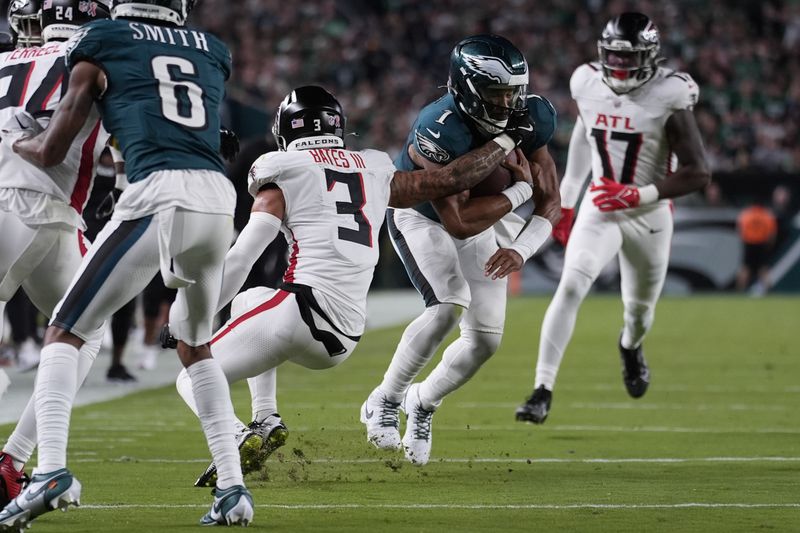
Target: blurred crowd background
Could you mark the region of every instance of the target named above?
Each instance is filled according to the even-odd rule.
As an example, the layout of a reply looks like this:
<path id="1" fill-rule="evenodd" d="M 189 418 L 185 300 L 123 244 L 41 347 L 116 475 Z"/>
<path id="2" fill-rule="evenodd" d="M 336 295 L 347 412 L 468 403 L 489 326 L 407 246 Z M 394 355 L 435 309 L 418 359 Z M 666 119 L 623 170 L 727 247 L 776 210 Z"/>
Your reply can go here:
<path id="1" fill-rule="evenodd" d="M 488 3 L 465 0 L 320 0 L 293 4 L 278 0 L 201 0 L 192 22 L 220 36 L 232 48 L 235 68 L 230 90 L 232 120 L 246 136 L 267 133 L 272 111 L 292 86 L 316 82 L 332 89 L 342 101 L 348 115 L 350 131 L 360 135 L 353 145 L 379 147 L 394 155 L 399 150 L 419 109 L 442 93 L 447 77 L 449 51 L 457 41 L 467 35 L 489 31 L 510 38 L 525 54 L 531 67 L 531 90 L 550 99 L 559 113 L 558 131 L 550 149 L 562 164 L 576 112 L 570 98 L 568 83 L 575 66 L 597 58 L 596 40 L 606 21 L 619 12 L 632 9 L 647 13 L 661 29 L 662 51 L 667 66 L 691 73 L 701 88 L 697 117 L 714 171 L 727 171 L 751 168 L 790 172 L 800 171 L 800 4 L 796 1 L 708 0 L 629 1 L 573 0 L 516 0 Z"/>
<path id="2" fill-rule="evenodd" d="M 235 62 L 222 121 L 242 138 L 242 151 L 227 173 L 239 191 L 235 226 L 240 229 L 246 224 L 252 200 L 246 191 L 247 171 L 258 155 L 275 148 L 270 132 L 274 111 L 293 86 L 321 84 L 336 94 L 348 114 L 349 148 L 378 148 L 396 156 L 420 108 L 445 93 L 450 51 L 466 35 L 493 32 L 507 37 L 525 53 L 530 67 L 530 91 L 550 99 L 559 114 L 557 130 L 549 148 L 562 174 L 577 110 L 569 94 L 569 79 L 576 66 L 597 59 L 597 40 L 607 20 L 624 11 L 640 11 L 650 16 L 660 29 L 664 65 L 690 73 L 700 86 L 700 100 L 695 110 L 714 176 L 706 190 L 678 200 L 666 293 L 734 289 L 758 295 L 774 290 L 800 293 L 800 142 L 800 0 L 503 0 L 492 2 L 469 0 L 321 0 L 294 3 L 283 0 L 199 0 L 188 25 L 214 33 L 230 47 Z M 0 344 L 0 365 L 13 363 L 32 368 L 38 357 L 37 344 L 44 322 L 21 292 L 7 307 L 13 337 Z M 547 244 L 512 284 L 512 291 L 552 294 L 560 274 L 563 248 Z M 380 241 L 381 253 L 372 288 L 411 287 L 404 270 L 383 230 Z M 257 264 L 245 286 L 278 284 L 285 264 L 285 240 L 277 238 Z M 145 297 L 144 311 L 137 311 L 139 327 L 140 369 L 152 368 L 153 330 L 163 319 L 168 300 L 156 300 L 149 316 Z M 120 363 L 129 332 L 124 325 L 114 337 L 109 380 L 135 380 Z M 618 290 L 618 275 L 612 263 L 594 286 L 598 290 Z M 94 200 L 101 202 L 112 186 L 98 177 Z M 95 207 L 88 207 L 85 216 L 98 218 Z M 0 19 L 0 31 L 7 30 L 7 21 Z M 0 0 L 4 14 L 10 0 Z"/>

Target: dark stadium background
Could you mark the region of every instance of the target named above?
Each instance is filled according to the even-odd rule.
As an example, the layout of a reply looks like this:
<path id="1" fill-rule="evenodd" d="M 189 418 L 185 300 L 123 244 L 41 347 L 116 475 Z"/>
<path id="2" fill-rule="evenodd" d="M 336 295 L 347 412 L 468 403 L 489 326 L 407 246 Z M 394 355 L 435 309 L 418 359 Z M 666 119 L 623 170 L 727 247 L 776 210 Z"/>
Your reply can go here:
<path id="1" fill-rule="evenodd" d="M 800 190 L 800 6 L 792 1 L 692 1 L 510 0 L 503 2 L 384 0 L 321 0 L 296 4 L 278 0 L 199 0 L 189 22 L 221 37 L 233 51 L 234 72 L 229 84 L 224 122 L 242 136 L 243 152 L 228 174 L 242 189 L 250 161 L 273 146 L 269 130 L 274 110 L 291 87 L 311 83 L 324 85 L 339 97 L 348 115 L 349 145 L 354 148 L 374 147 L 396 156 L 419 109 L 444 91 L 449 53 L 454 43 L 466 35 L 484 32 L 503 34 L 523 50 L 531 69 L 530 90 L 551 99 L 559 114 L 558 130 L 549 147 L 562 173 L 576 109 L 569 96 L 568 81 L 576 65 L 596 58 L 596 40 L 606 20 L 620 11 L 637 10 L 646 13 L 659 25 L 665 66 L 690 72 L 701 88 L 696 114 L 714 174 L 710 189 L 677 201 L 676 241 L 667 292 L 732 289 L 742 252 L 735 226 L 738 211 L 755 202 L 771 205 L 776 186 L 789 189 L 789 205 L 777 209 L 781 232 L 771 260 L 781 274 L 776 289 L 800 291 L 800 246 L 795 223 Z M 520 288 L 529 291 L 550 291 L 557 277 L 561 251 L 553 245 L 528 264 Z M 387 239 L 382 239 L 382 256 L 374 284 L 379 287 L 407 286 L 406 277 Z M 243 194 L 237 214 L 237 225 L 246 223 L 250 199 Z M 599 286 L 615 288 L 615 274 L 612 267 Z M 698 260 L 697 247 L 713 252 Z M 275 264 L 265 267 L 274 279 Z"/>

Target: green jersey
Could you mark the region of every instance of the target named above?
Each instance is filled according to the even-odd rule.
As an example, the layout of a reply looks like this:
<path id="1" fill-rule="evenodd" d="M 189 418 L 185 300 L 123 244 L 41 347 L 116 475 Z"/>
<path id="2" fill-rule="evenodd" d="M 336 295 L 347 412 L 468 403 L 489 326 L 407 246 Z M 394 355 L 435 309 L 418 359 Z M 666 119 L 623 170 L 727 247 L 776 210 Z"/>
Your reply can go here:
<path id="1" fill-rule="evenodd" d="M 105 72 L 109 84 L 97 103 L 105 127 L 118 141 L 125 159 L 128 178 L 131 183 L 142 180 L 154 171 L 203 169 L 224 172 L 224 164 L 219 154 L 219 111 L 224 95 L 224 84 L 231 72 L 231 54 L 222 42 L 210 34 L 181 27 L 153 25 L 140 22 L 120 19 L 95 21 L 84 26 L 69 42 L 66 56 L 67 66 L 71 69 L 81 61 L 93 62 Z"/>

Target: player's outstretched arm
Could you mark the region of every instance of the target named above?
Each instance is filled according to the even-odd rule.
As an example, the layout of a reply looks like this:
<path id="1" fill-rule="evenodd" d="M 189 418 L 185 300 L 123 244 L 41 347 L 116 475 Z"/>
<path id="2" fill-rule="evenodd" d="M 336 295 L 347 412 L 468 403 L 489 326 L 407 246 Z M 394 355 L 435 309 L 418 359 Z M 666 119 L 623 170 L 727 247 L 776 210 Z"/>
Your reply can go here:
<path id="1" fill-rule="evenodd" d="M 46 130 L 32 138 L 24 138 L 14 143 L 13 150 L 32 163 L 41 167 L 55 166 L 63 161 L 73 141 L 80 131 L 89 115 L 94 101 L 102 95 L 106 82 L 105 75 L 101 69 L 92 63 L 84 61 L 77 64 L 71 71 L 68 91 L 61 101 Z"/>
<path id="2" fill-rule="evenodd" d="M 674 112 L 667 121 L 665 129 L 669 143 L 678 158 L 679 164 L 678 169 L 664 180 L 656 184 L 659 194 L 659 198 L 673 198 L 685 195 L 703 188 L 710 181 L 711 175 L 708 165 L 706 155 L 697 123 L 691 110 L 685 109 Z"/>
<path id="3" fill-rule="evenodd" d="M 236 241 L 226 255 L 224 266 L 223 282 L 217 308 L 217 312 L 234 298 L 241 288 L 254 264 L 274 238 L 278 235 L 285 212 L 285 201 L 282 191 L 274 184 L 270 183 L 264 186 L 256 195 L 251 211 L 250 219 L 239 235 Z"/>
<path id="4" fill-rule="evenodd" d="M 425 201 L 452 195 L 472 187 L 489 175 L 514 147 L 515 143 L 505 135 L 501 135 L 503 146 L 494 140 L 488 142 L 481 147 L 461 156 L 446 166 L 436 169 L 424 169 L 412 171 L 395 171 L 391 186 L 389 205 L 398 208 L 411 207 Z"/>

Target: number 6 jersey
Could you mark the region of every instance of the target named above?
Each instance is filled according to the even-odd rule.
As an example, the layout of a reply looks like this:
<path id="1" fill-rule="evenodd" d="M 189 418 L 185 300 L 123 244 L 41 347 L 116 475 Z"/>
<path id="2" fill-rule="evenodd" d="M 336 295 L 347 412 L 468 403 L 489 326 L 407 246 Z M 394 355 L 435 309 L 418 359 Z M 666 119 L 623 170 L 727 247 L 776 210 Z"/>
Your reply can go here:
<path id="1" fill-rule="evenodd" d="M 129 183 L 141 181 L 153 172 L 167 170 L 209 170 L 224 173 L 224 165 L 219 154 L 219 117 L 217 112 L 224 96 L 224 84 L 231 72 L 231 57 L 227 47 L 213 35 L 181 27 L 159 26 L 119 19 L 94 21 L 84 26 L 67 42 L 67 67 L 71 69 L 81 61 L 88 61 L 102 67 L 108 81 L 107 89 L 97 102 L 105 127 L 118 140 L 123 152 Z"/>
<path id="2" fill-rule="evenodd" d="M 249 172 L 249 191 L 255 197 L 265 184 L 274 183 L 282 190 L 286 205 L 282 229 L 290 248 L 289 264 L 283 281 L 311 287 L 320 306 L 343 333 L 355 336 L 363 334 L 366 312 L 366 297 L 379 255 L 378 237 L 390 196 L 390 184 L 396 169 L 387 153 L 375 150 L 353 151 L 335 148 L 267 153 L 256 160 Z"/>

